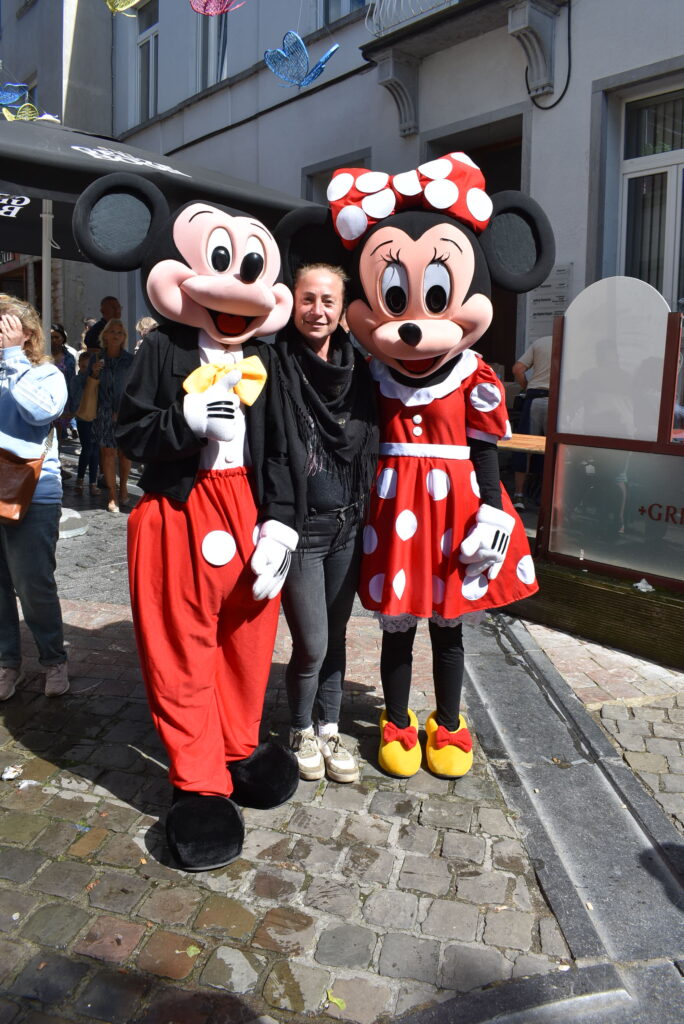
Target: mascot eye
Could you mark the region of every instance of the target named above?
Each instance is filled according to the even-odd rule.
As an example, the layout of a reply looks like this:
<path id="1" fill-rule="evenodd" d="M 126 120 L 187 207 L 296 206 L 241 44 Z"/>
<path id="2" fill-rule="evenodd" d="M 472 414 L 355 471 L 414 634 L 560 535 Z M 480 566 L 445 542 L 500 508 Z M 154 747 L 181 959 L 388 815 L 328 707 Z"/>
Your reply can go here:
<path id="1" fill-rule="evenodd" d="M 232 257 L 232 245 L 230 237 L 225 228 L 217 228 L 211 233 L 207 247 L 207 261 L 217 272 L 222 273 L 228 270 L 230 266 Z"/>
<path id="2" fill-rule="evenodd" d="M 381 281 L 381 290 L 383 299 L 387 308 L 392 315 L 399 315 L 405 310 L 408 300 L 408 280 L 405 268 L 400 263 L 390 263 L 383 273 Z"/>
<path id="3" fill-rule="evenodd" d="M 435 314 L 444 311 L 448 305 L 451 293 L 451 282 L 449 273 L 444 263 L 436 261 L 429 264 L 425 272 L 423 286 L 425 306 L 428 311 Z"/>
<path id="4" fill-rule="evenodd" d="M 241 262 L 240 275 L 243 280 L 250 283 L 255 282 L 262 272 L 265 265 L 265 249 L 260 239 L 255 236 L 250 236 L 247 241 L 245 254 Z"/>

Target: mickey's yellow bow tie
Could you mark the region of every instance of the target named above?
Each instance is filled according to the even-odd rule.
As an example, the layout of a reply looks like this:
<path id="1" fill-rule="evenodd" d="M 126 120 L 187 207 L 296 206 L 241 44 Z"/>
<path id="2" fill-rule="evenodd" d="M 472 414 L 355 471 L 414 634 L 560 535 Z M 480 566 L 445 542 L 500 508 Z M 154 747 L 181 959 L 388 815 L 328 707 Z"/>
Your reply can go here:
<path id="1" fill-rule="evenodd" d="M 183 383 L 184 390 L 190 394 L 194 394 L 203 392 L 216 383 L 226 374 L 239 369 L 242 373 L 242 379 L 234 386 L 233 390 L 245 405 L 252 405 L 259 395 L 265 384 L 267 377 L 266 369 L 258 356 L 252 355 L 236 363 L 210 363 L 199 367 L 188 376 Z"/>

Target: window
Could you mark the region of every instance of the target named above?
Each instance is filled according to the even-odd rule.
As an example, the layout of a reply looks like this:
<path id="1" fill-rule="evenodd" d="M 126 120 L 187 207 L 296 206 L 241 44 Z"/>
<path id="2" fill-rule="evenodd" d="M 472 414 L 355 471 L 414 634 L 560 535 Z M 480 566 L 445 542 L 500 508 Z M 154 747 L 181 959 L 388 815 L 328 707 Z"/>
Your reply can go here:
<path id="1" fill-rule="evenodd" d="M 622 169 L 622 218 L 621 269 L 624 274 L 644 280 L 660 291 L 674 311 L 684 311 L 684 116 L 684 89 L 625 103 Z"/>
<path id="2" fill-rule="evenodd" d="M 228 77 L 228 13 L 210 17 L 197 14 L 199 29 L 198 82 L 198 90 L 200 91 Z"/>
<path id="3" fill-rule="evenodd" d="M 139 115 L 140 121 L 145 121 L 156 115 L 158 108 L 158 0 L 149 0 L 137 13 L 138 33 L 139 104 Z"/>
<path id="4" fill-rule="evenodd" d="M 346 16 L 355 11 L 364 8 L 369 0 L 322 0 L 322 18 L 324 24 L 328 24 Z"/>

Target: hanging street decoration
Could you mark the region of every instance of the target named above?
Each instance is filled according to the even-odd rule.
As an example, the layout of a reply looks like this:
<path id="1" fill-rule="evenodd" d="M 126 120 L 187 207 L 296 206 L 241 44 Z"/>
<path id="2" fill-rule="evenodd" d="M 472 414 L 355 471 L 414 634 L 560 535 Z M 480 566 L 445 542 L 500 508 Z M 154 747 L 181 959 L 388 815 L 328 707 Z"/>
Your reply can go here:
<path id="1" fill-rule="evenodd" d="M 26 98 L 28 94 L 28 85 L 25 83 L 16 83 L 6 82 L 0 89 L 0 104 L 11 106 L 18 103 Z"/>
<path id="2" fill-rule="evenodd" d="M 214 16 L 230 12 L 236 10 L 244 4 L 247 0 L 216 0 L 190 0 L 190 4 L 193 10 L 198 13 L 209 16 Z"/>
<path id="3" fill-rule="evenodd" d="M 289 30 L 284 36 L 282 49 L 273 49 L 265 51 L 264 60 L 269 69 L 286 83 L 301 88 L 309 85 L 322 74 L 328 61 L 338 48 L 340 44 L 334 44 L 317 62 L 313 67 L 309 70 L 309 56 L 307 48 L 300 36 L 295 31 Z"/>
<path id="4" fill-rule="evenodd" d="M 104 0 L 107 6 L 113 14 L 121 12 L 122 13 L 139 3 L 139 0 Z M 127 15 L 131 17 L 135 15 Z"/>

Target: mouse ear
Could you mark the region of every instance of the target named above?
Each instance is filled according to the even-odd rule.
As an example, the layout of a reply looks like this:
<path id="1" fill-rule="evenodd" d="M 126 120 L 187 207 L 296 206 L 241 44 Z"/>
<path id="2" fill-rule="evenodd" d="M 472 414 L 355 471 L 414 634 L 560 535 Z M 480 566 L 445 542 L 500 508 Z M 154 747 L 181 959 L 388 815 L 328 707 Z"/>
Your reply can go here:
<path id="1" fill-rule="evenodd" d="M 487 261 L 492 280 L 502 287 L 516 293 L 526 292 L 536 287 L 544 281 L 553 267 L 555 258 L 555 244 L 553 232 L 547 216 L 536 201 L 519 191 L 509 190 L 492 195 L 493 212 L 487 229 L 480 235 L 479 240 Z"/>
<path id="2" fill-rule="evenodd" d="M 292 288 L 297 267 L 310 263 L 325 263 L 335 266 L 341 266 L 346 269 L 350 262 L 350 253 L 346 251 L 333 227 L 330 212 L 326 206 L 311 206 L 292 210 L 282 218 L 274 230 L 274 235 L 281 251 L 283 270 L 283 281 Z"/>
<path id="3" fill-rule="evenodd" d="M 161 190 L 153 183 L 142 177 L 123 172 L 103 176 L 87 187 L 77 201 L 73 216 L 73 233 L 78 246 L 87 259 L 104 269 L 115 271 L 126 271 L 141 267 L 148 238 L 169 216 L 169 206 Z"/>

